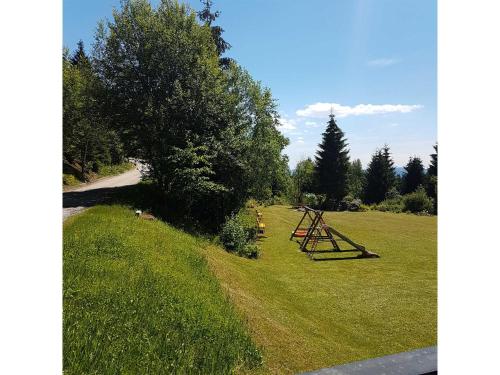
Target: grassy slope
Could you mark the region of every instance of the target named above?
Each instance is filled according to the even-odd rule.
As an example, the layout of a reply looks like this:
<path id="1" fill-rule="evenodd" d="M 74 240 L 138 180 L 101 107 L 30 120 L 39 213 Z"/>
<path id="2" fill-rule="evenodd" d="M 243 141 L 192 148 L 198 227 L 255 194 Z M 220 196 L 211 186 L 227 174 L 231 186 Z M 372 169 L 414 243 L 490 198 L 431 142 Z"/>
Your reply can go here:
<path id="1" fill-rule="evenodd" d="M 360 259 L 337 261 L 310 261 L 306 254 L 298 252 L 298 244 L 289 240 L 289 236 L 302 214 L 282 206 L 273 206 L 263 210 L 267 238 L 262 241 L 263 256 L 257 262 L 228 254 L 216 247 L 209 248 L 205 252 L 213 269 L 237 306 L 249 320 L 255 342 L 265 348 L 264 357 L 267 368 L 261 372 L 288 373 L 319 368 L 428 346 L 436 344 L 437 322 L 437 218 L 377 212 L 355 213 L 325 213 L 326 222 L 353 239 L 381 255 L 381 259 Z M 322 255 L 331 258 L 332 254 Z M 346 253 L 349 257 L 356 254 Z"/>
<path id="2" fill-rule="evenodd" d="M 222 291 L 219 282 L 210 273 L 206 261 L 198 250 L 200 244 L 195 238 L 162 223 L 137 219 L 131 210 L 117 206 L 108 207 L 102 206 L 90 209 L 85 213 L 68 219 L 64 225 L 64 369 L 66 374 L 218 373 L 228 373 L 243 365 L 250 367 L 260 363 L 260 356 L 229 301 Z"/>
<path id="3" fill-rule="evenodd" d="M 101 166 L 98 174 L 92 173 L 89 175 L 90 181 L 94 181 L 100 178 L 118 175 L 123 173 L 134 168 L 135 164 L 127 161 L 120 164 L 112 165 L 103 165 Z M 79 172 L 81 169 L 80 165 L 74 164 L 79 168 L 72 166 L 75 174 L 67 173 L 63 173 L 63 187 L 72 187 L 80 185 L 86 183 L 78 178 L 79 173 L 76 173 L 77 169 Z M 69 169 L 69 166 L 66 167 Z"/>

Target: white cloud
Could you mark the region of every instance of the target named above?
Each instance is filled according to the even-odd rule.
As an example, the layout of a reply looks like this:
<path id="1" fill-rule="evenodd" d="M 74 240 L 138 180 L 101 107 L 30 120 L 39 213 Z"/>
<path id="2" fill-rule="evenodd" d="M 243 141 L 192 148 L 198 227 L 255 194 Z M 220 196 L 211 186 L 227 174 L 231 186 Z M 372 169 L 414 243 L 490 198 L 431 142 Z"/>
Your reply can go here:
<path id="1" fill-rule="evenodd" d="M 281 118 L 279 120 L 280 124 L 278 127 L 278 131 L 279 129 L 282 133 L 286 133 L 292 130 L 296 129 L 296 124 L 295 120 L 291 119 Z"/>
<path id="2" fill-rule="evenodd" d="M 296 111 L 297 116 L 304 117 L 322 118 L 328 116 L 333 109 L 333 112 L 336 116 L 341 117 L 365 115 L 383 114 L 390 113 L 408 113 L 423 107 L 422 105 L 385 104 L 381 105 L 369 104 L 359 104 L 355 106 L 346 106 L 336 103 L 325 103 L 320 102 L 309 105 L 302 109 Z"/>
<path id="3" fill-rule="evenodd" d="M 319 126 L 316 122 L 312 121 L 306 121 L 305 124 L 306 126 L 311 127 L 317 127 Z"/>
<path id="4" fill-rule="evenodd" d="M 380 67 L 384 67 L 396 64 L 400 62 L 401 61 L 400 59 L 386 58 L 378 58 L 380 59 L 376 59 L 368 61 L 367 64 L 369 66 Z"/>

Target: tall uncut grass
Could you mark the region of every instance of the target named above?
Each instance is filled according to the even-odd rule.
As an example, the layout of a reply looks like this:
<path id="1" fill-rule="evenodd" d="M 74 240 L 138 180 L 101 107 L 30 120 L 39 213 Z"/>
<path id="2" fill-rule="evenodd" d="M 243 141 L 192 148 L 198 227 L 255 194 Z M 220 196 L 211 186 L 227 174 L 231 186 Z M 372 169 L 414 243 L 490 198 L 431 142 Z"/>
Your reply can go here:
<path id="1" fill-rule="evenodd" d="M 67 220 L 64 226 L 64 288 L 63 357 L 65 374 L 192 374 L 223 374 L 260 366 L 262 359 L 259 351 L 251 340 L 244 325 L 223 293 L 217 280 L 212 276 L 204 259 L 198 251 L 200 244 L 197 239 L 158 221 L 146 221 L 136 218 L 131 210 L 118 206 L 99 206 Z"/>

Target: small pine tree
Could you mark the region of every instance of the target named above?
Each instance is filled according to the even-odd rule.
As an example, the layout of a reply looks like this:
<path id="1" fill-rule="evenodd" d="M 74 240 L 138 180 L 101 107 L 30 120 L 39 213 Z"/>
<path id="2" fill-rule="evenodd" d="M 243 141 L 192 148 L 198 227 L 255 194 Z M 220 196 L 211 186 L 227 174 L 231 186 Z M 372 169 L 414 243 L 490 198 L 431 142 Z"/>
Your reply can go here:
<path id="1" fill-rule="evenodd" d="M 329 209 L 336 208 L 339 203 L 348 194 L 348 182 L 349 160 L 347 145 L 344 134 L 335 122 L 335 116 L 331 114 L 327 127 L 323 135 L 323 139 L 316 156 L 316 170 L 318 181 L 318 191 L 326 195 L 325 206 Z"/>
<path id="2" fill-rule="evenodd" d="M 402 189 L 403 194 L 413 193 L 421 184 L 423 186 L 425 182 L 424 167 L 422 162 L 420 158 L 416 157 L 410 157 L 409 161 L 405 167 L 406 172 L 403 176 L 403 184 Z"/>

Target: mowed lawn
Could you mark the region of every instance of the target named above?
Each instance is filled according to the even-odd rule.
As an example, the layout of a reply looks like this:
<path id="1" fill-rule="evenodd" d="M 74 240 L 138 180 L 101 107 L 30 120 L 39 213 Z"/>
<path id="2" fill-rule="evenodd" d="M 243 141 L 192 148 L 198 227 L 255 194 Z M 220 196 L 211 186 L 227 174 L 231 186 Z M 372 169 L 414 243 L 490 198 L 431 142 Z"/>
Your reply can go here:
<path id="1" fill-rule="evenodd" d="M 327 223 L 357 242 L 380 255 L 380 259 L 353 259 L 313 261 L 300 251 L 297 243 L 288 239 L 302 214 L 286 206 L 271 206 L 262 210 L 266 228 L 266 237 L 261 241 L 262 255 L 259 260 L 248 260 L 229 254 L 214 245 L 206 248 L 205 253 L 213 270 L 239 310 L 248 319 L 254 341 L 263 349 L 265 368 L 258 371 L 264 373 L 291 373 L 319 368 L 435 345 L 437 341 L 437 217 L 433 217 L 377 212 L 354 213 L 346 212 L 328 212 L 323 215 Z M 357 253 L 326 254 L 319 258 L 351 257 Z M 341 248 L 350 248 L 347 244 L 341 242 Z"/>

